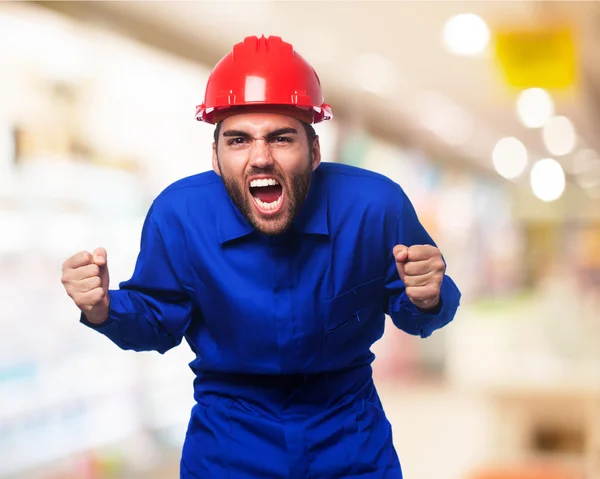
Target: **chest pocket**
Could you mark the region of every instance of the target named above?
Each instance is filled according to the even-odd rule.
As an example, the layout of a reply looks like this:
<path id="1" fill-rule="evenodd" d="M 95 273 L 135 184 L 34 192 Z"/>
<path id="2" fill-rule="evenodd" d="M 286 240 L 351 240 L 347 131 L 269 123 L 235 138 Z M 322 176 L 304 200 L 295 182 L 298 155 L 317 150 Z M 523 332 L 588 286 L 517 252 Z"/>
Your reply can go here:
<path id="1" fill-rule="evenodd" d="M 357 285 L 343 293 L 332 298 L 321 302 L 321 308 L 323 315 L 324 332 L 332 332 L 343 327 L 349 322 L 362 310 L 380 306 L 382 304 L 384 276 L 381 276 L 370 281 Z"/>
<path id="2" fill-rule="evenodd" d="M 336 369 L 350 366 L 356 359 L 367 352 L 373 343 L 379 339 L 383 333 L 384 317 L 382 305 L 384 293 L 384 276 L 356 286 L 340 295 L 322 303 L 322 310 L 324 314 L 324 324 L 322 350 L 322 357 L 325 367 Z"/>

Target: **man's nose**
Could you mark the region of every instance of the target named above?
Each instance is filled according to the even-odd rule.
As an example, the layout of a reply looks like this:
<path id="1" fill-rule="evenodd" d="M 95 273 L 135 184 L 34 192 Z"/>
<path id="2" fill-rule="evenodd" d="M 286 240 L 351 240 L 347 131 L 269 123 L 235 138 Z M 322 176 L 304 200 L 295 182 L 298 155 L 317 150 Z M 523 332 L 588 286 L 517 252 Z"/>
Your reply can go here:
<path id="1" fill-rule="evenodd" d="M 263 168 L 271 166 L 273 163 L 273 159 L 269 147 L 268 142 L 262 139 L 257 139 L 253 141 L 252 146 L 250 150 L 250 155 L 249 162 L 251 166 L 258 168 Z"/>

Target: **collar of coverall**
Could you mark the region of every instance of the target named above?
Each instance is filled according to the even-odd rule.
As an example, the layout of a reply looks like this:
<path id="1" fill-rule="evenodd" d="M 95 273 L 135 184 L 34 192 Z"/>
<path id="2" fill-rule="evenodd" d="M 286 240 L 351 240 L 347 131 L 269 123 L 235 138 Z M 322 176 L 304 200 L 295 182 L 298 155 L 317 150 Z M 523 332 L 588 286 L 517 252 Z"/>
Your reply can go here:
<path id="1" fill-rule="evenodd" d="M 258 105 L 254 106 L 242 106 L 226 108 L 222 110 L 215 111 L 214 116 L 214 122 L 219 123 L 225 119 L 236 114 L 255 113 L 272 113 L 292 117 L 301 122 L 311 124 L 313 120 L 313 115 L 314 113 L 312 109 L 305 109 L 297 107 L 282 105 Z"/>

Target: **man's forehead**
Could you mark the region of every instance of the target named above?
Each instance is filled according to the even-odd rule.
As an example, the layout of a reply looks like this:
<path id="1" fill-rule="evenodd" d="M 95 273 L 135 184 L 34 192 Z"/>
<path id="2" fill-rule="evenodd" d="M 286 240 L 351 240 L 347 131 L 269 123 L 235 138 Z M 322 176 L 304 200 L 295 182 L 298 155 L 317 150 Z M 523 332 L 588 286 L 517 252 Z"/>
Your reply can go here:
<path id="1" fill-rule="evenodd" d="M 282 114 L 270 113 L 264 113 L 243 113 L 230 116 L 222 121 L 221 131 L 232 130 L 244 131 L 250 133 L 265 133 L 284 128 L 294 128 L 299 132 L 303 129 L 300 121 L 294 118 Z"/>

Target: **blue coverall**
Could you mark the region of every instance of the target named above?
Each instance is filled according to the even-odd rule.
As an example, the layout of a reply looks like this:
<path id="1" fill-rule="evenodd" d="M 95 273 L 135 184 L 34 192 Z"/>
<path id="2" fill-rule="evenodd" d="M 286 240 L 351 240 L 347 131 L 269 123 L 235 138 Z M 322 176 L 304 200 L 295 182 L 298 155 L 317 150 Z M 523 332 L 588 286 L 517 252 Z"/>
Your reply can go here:
<path id="1" fill-rule="evenodd" d="M 189 364 L 196 376 L 194 383 L 195 400 L 181 457 L 181 478 L 282 479 L 398 479 L 403 476 L 392 440 L 392 432 L 372 380 L 370 346 L 383 335 L 386 313 L 401 330 L 424 338 L 453 319 L 462 296 L 450 276 L 443 276 L 440 305 L 435 312 L 422 312 L 408 300 L 391 251 L 395 245 L 435 244 L 420 223 L 411 203 L 399 185 L 378 173 L 336 163 L 322 163 L 313 174 L 309 194 L 291 229 L 282 236 L 269 237 L 256 233 L 230 200 L 220 177 L 211 171 L 186 178 L 169 185 L 154 201 L 144 222 L 140 251 L 132 278 L 110 292 L 109 320 L 96 327 L 81 317 L 83 323 L 107 336 L 122 349 L 163 353 L 179 344 L 184 337 L 197 357 Z"/>

